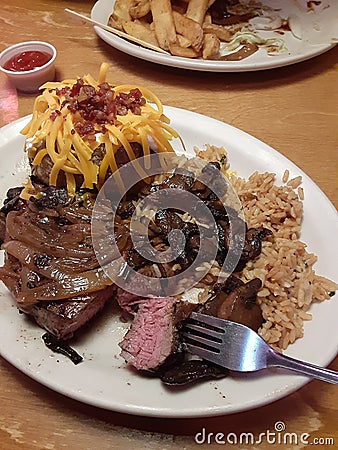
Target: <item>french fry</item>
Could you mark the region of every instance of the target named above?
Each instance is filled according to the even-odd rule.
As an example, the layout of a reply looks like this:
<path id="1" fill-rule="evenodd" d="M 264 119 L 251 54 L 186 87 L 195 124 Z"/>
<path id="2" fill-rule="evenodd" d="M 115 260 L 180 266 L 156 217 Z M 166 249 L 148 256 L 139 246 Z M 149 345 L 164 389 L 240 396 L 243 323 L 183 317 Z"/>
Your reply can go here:
<path id="1" fill-rule="evenodd" d="M 220 47 L 220 42 L 216 35 L 212 34 L 206 34 L 204 35 L 203 44 L 203 54 L 202 52 L 203 59 L 212 59 L 216 57 L 218 55 Z"/>
<path id="2" fill-rule="evenodd" d="M 208 12 L 205 16 L 204 21 L 202 26 L 205 27 L 203 26 L 208 25 L 212 24 L 212 19 L 210 14 Z"/>
<path id="3" fill-rule="evenodd" d="M 213 23 L 212 17 L 208 10 L 216 0 L 115 0 L 114 9 L 107 24 L 129 35 L 133 39 L 138 39 L 157 51 L 165 53 L 169 51 L 172 55 L 190 58 L 219 59 L 220 41 L 229 42 L 237 30 L 233 27 L 229 27 Z"/>
<path id="4" fill-rule="evenodd" d="M 200 52 L 196 52 L 192 47 L 187 47 L 189 48 L 182 47 L 177 43 L 172 43 L 174 44 L 170 44 L 169 50 L 173 55 L 178 56 L 189 58 L 196 58 L 202 55 Z"/>
<path id="5" fill-rule="evenodd" d="M 134 5 L 130 7 L 129 11 L 130 15 L 133 19 L 139 19 L 147 15 L 150 11 L 150 0 L 134 0 Z"/>
<path id="6" fill-rule="evenodd" d="M 177 34 L 177 42 L 180 47 L 182 47 L 186 48 L 191 47 L 191 41 L 184 36 Z"/>
<path id="7" fill-rule="evenodd" d="M 172 11 L 170 0 L 150 0 L 151 10 L 153 18 L 155 29 L 155 33 L 158 41 L 161 48 L 165 50 L 169 50 L 171 44 L 175 44 L 177 40 L 175 26 Z"/>
<path id="8" fill-rule="evenodd" d="M 209 0 L 190 0 L 187 8 L 186 17 L 191 19 L 202 25 L 204 20 L 205 15 L 208 8 L 209 2 Z"/>
<path id="9" fill-rule="evenodd" d="M 154 31 L 150 29 L 150 27 L 140 21 L 125 21 L 123 24 L 123 30 L 128 34 L 141 40 L 149 43 L 155 46 L 159 46 L 156 36 Z"/>
<path id="10" fill-rule="evenodd" d="M 183 15 L 176 11 L 173 11 L 173 15 L 175 26 L 176 31 L 178 34 L 183 36 L 191 42 L 191 47 L 198 52 L 202 48 L 203 40 L 203 31 L 201 26 L 195 21 Z"/>
<path id="11" fill-rule="evenodd" d="M 122 23 L 125 21 L 131 20 L 131 17 L 129 12 L 130 8 L 134 5 L 134 0 L 116 0 L 114 5 L 114 9 L 113 12 L 110 17 L 108 23 L 109 26 L 119 29 L 121 31 L 123 30 Z"/>
<path id="12" fill-rule="evenodd" d="M 188 0 L 171 0 L 172 10 L 175 11 L 176 11 L 184 15 L 187 9 L 187 3 L 190 1 Z"/>
<path id="13" fill-rule="evenodd" d="M 224 27 L 219 25 L 211 24 L 203 24 L 203 30 L 204 34 L 215 34 L 221 41 L 225 42 L 229 42 L 231 39 L 233 35 L 233 33 Z"/>

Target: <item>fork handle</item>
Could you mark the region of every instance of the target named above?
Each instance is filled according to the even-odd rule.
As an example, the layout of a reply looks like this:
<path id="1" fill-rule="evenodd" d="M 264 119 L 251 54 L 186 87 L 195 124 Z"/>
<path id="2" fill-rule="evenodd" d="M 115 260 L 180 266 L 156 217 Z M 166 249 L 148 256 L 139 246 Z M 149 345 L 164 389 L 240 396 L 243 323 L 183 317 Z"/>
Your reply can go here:
<path id="1" fill-rule="evenodd" d="M 268 366 L 275 366 L 284 368 L 298 372 L 323 381 L 335 384 L 338 384 L 338 372 L 295 359 L 275 352 L 269 357 Z"/>

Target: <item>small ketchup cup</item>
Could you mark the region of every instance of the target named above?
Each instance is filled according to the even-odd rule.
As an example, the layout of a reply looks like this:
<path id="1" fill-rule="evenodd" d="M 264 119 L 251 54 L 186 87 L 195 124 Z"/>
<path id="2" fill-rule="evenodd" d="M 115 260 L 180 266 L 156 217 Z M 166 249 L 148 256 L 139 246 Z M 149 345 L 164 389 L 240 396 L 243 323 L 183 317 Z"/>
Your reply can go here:
<path id="1" fill-rule="evenodd" d="M 0 69 L 9 79 L 18 90 L 29 93 L 37 92 L 41 85 L 48 81 L 53 81 L 55 76 L 55 66 L 54 62 L 56 57 L 56 50 L 54 46 L 49 43 L 41 41 L 29 41 L 16 44 L 9 47 L 0 53 Z M 41 52 L 43 55 L 47 54 L 46 61 L 38 61 L 38 56 L 42 57 Z M 14 62 L 9 69 L 9 64 L 13 62 L 13 58 L 17 60 L 17 66 Z M 29 56 L 35 54 L 36 58 L 29 61 Z M 22 62 L 22 57 L 27 60 Z"/>

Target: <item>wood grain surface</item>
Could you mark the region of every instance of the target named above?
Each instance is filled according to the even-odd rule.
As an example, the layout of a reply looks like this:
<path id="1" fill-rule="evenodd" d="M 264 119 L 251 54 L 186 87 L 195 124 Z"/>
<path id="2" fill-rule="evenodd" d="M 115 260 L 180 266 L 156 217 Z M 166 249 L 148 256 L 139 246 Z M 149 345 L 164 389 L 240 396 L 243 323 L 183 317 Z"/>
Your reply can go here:
<path id="1" fill-rule="evenodd" d="M 338 47 L 310 60 L 288 67 L 252 73 L 217 73 L 195 72 L 161 66 L 136 59 L 112 48 L 97 37 L 90 25 L 75 21 L 64 13 L 65 7 L 89 14 L 94 1 L 2 0 L 0 19 L 0 51 L 16 42 L 30 40 L 45 40 L 54 44 L 58 52 L 56 63 L 58 80 L 88 73 L 96 75 L 101 62 L 106 61 L 111 65 L 108 78 L 110 82 L 144 85 L 156 93 L 165 104 L 179 107 L 207 115 L 242 129 L 270 145 L 295 163 L 316 182 L 336 207 L 338 206 L 337 180 L 338 104 Z M 270 444 L 265 441 L 255 447 L 260 449 L 277 448 L 313 448 L 317 437 L 323 443 L 319 448 L 338 448 L 338 389 L 334 386 L 314 380 L 288 397 L 258 409 L 221 417 L 193 419 L 158 419 L 137 417 L 106 411 L 77 402 L 54 392 L 31 380 L 0 357 L 0 450 L 25 449 L 138 449 L 190 449 L 202 447 L 195 440 L 195 434 L 205 428 L 208 433 L 234 433 L 251 432 L 256 436 L 268 430 L 273 431 L 276 421 L 283 421 L 290 432 L 310 434 L 311 445 L 300 443 L 296 445 Z M 31 112 L 35 96 L 17 93 L 1 73 L 0 78 L 0 127 Z M 217 444 L 213 437 L 210 444 L 204 443 L 205 448 L 254 448 L 246 445 Z M 338 371 L 338 358 L 328 366 Z"/>

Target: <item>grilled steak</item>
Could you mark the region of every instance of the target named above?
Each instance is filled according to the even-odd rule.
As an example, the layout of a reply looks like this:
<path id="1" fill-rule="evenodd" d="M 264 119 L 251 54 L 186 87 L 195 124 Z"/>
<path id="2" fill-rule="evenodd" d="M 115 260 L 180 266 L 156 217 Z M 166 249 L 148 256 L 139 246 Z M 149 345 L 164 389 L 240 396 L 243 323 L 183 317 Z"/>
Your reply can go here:
<path id="1" fill-rule="evenodd" d="M 71 338 L 77 330 L 87 323 L 98 313 L 102 310 L 106 303 L 113 294 L 113 288 L 110 286 L 104 290 L 74 298 L 66 301 L 56 302 L 41 302 L 33 306 L 28 312 L 36 321 L 39 325 L 60 339 L 66 340 Z"/>
<path id="2" fill-rule="evenodd" d="M 196 304 L 181 302 L 172 297 L 139 297 L 118 288 L 116 297 L 119 304 L 123 310 L 134 316 L 130 329 L 125 336 L 122 342 L 119 344 L 122 350 L 121 355 L 125 360 L 139 370 L 149 370 L 154 369 L 161 365 L 166 359 L 170 355 L 176 350 L 178 342 L 178 330 L 177 325 L 183 320 L 196 308 Z"/>
<path id="3" fill-rule="evenodd" d="M 150 297 L 141 301 L 130 328 L 123 340 L 119 345 L 122 349 L 121 356 L 129 363 L 139 370 L 146 370 L 154 368 L 158 366 L 174 351 L 176 343 L 177 335 L 174 323 L 174 305 L 176 301 L 173 297 Z"/>
<path id="4" fill-rule="evenodd" d="M 93 318 L 97 314 L 101 311 L 109 299 L 114 297 L 114 286 L 112 285 L 92 293 L 89 293 L 63 300 L 55 301 L 41 301 L 35 304 L 26 306 L 24 305 L 18 305 L 20 310 L 34 318 L 39 325 L 56 336 L 59 339 L 68 339 L 72 337 L 74 333 Z M 0 268 L 0 277 L 14 296 L 19 292 L 18 284 L 20 281 L 19 277 L 14 277 L 12 273 L 6 268 Z"/>
<path id="5" fill-rule="evenodd" d="M 40 190 L 40 195 L 27 201 L 19 198 L 21 188 L 14 188 L 9 191 L 0 212 L 0 235 L 6 254 L 4 266 L 0 268 L 0 277 L 14 297 L 20 310 L 33 317 L 39 325 L 53 334 L 59 339 L 70 339 L 76 331 L 93 318 L 113 295 L 115 289 L 111 282 L 104 282 L 95 288 L 99 267 L 91 244 L 90 225 L 92 200 L 77 200 L 73 203 L 69 202 L 67 191 L 63 188 L 38 185 Z M 41 289 L 52 298 L 42 301 L 40 296 L 34 297 L 34 292 Z M 74 285 L 66 282 L 72 280 Z M 76 283 L 83 283 L 79 287 Z"/>
<path id="6" fill-rule="evenodd" d="M 34 318 L 38 324 L 60 339 L 69 339 L 79 329 L 101 311 L 109 298 L 115 297 L 122 310 L 128 313 L 133 319 L 129 330 L 120 344 L 122 356 L 127 363 L 142 371 L 154 371 L 165 362 L 172 353 L 182 351 L 179 336 L 180 323 L 198 306 L 204 312 L 244 323 L 256 329 L 260 326 L 262 319 L 260 308 L 255 302 L 256 294 L 261 285 L 260 280 L 253 280 L 246 284 L 232 276 L 224 285 L 215 287 L 213 296 L 203 305 L 180 300 L 170 296 L 161 297 L 163 292 L 160 280 L 169 278 L 186 269 L 193 263 L 200 249 L 199 227 L 191 221 L 183 221 L 181 209 L 161 209 L 155 204 L 156 213 L 149 225 L 148 236 L 154 251 L 166 251 L 176 244 L 167 238 L 172 231 L 180 230 L 185 238 L 185 246 L 174 261 L 155 264 L 140 253 L 134 245 L 128 224 L 135 209 L 135 203 L 154 190 L 173 188 L 193 192 L 209 209 L 217 225 L 218 245 L 216 260 L 221 267 L 228 253 L 237 256 L 239 260 L 235 270 L 240 270 L 248 260 L 256 258 L 261 251 L 261 240 L 272 234 L 268 229 L 249 229 L 233 208 L 226 209 L 222 203 L 206 185 L 211 179 L 216 184 L 219 165 L 210 163 L 202 170 L 205 182 L 197 181 L 192 173 L 178 170 L 159 184 L 150 184 L 128 191 L 117 209 L 114 221 L 106 221 L 108 232 L 111 226 L 120 253 L 127 263 L 126 277 L 130 291 L 133 279 L 127 270 L 132 269 L 145 276 L 142 280 L 157 279 L 158 284 L 137 281 L 139 295 L 115 288 L 99 266 L 91 240 L 91 215 L 96 196 L 95 192 L 79 192 L 75 198 L 69 198 L 66 188 L 40 185 L 45 181 L 42 175 L 48 175 L 48 167 L 43 165 L 32 180 L 40 195 L 27 201 L 19 198 L 20 191 L 9 192 L 4 206 L 0 211 L 0 238 L 4 243 L 6 258 L 4 267 L 0 268 L 0 278 L 16 298 L 19 308 Z M 120 166 L 124 164 L 125 154 L 120 149 L 117 160 Z M 208 288 L 212 296 L 213 285 L 212 281 Z M 204 239 L 209 239 L 214 231 L 210 231 Z"/>

